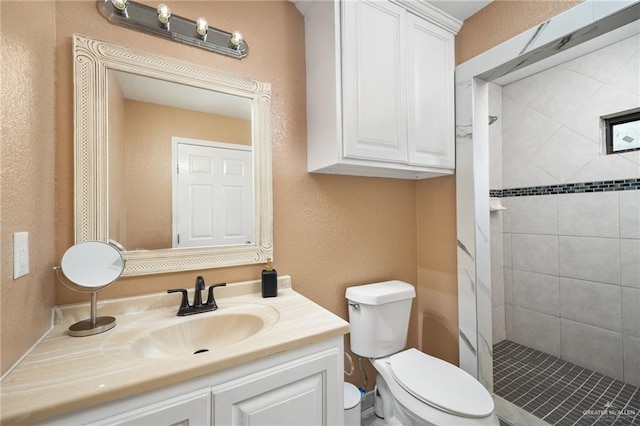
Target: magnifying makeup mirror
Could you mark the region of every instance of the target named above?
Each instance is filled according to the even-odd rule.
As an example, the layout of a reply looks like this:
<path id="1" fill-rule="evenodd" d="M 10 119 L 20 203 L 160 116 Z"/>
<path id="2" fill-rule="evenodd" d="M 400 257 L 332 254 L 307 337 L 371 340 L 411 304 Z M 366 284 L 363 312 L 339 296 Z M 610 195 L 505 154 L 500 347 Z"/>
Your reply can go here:
<path id="1" fill-rule="evenodd" d="M 125 262 L 120 250 L 111 244 L 97 241 L 87 241 L 75 245 L 69 248 L 62 257 L 61 265 L 54 268 L 59 279 L 66 286 L 75 291 L 91 293 L 91 318 L 73 324 L 69 329 L 69 335 L 75 337 L 88 336 L 104 332 L 113 328 L 116 324 L 115 318 L 110 316 L 97 317 L 97 291 L 106 287 L 117 280 L 124 270 Z"/>

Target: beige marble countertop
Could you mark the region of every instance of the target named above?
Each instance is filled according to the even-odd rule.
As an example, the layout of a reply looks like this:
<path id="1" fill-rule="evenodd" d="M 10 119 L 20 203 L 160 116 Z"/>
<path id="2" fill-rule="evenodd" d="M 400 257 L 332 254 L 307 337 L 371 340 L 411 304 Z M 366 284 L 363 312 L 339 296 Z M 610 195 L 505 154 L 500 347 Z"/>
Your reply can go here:
<path id="1" fill-rule="evenodd" d="M 290 277 L 280 277 L 278 297 L 262 299 L 259 281 L 232 284 L 215 290 L 219 311 L 178 318 L 175 314 L 180 300 L 180 294 L 157 294 L 98 302 L 98 316 L 109 315 L 117 317 L 116 328 L 97 335 L 84 337 L 69 337 L 66 331 L 70 325 L 89 316 L 88 304 L 71 305 L 55 309 L 55 327 L 0 381 L 0 423 L 5 426 L 37 423 L 56 416 L 149 391 L 219 371 L 268 356 L 348 333 L 348 323 L 290 288 Z M 150 359 L 138 356 L 127 349 L 138 338 L 156 329 L 198 317 L 228 314 L 239 308 L 246 309 L 257 304 L 255 311 L 265 317 L 265 326 L 260 332 L 242 341 L 225 346 L 223 350 L 176 358 Z"/>

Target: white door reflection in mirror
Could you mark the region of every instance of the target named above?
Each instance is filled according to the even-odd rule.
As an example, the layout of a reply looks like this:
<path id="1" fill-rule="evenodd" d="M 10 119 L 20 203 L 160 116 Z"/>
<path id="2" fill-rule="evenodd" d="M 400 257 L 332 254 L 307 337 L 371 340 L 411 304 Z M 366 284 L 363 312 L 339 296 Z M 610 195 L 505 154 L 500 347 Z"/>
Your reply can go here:
<path id="1" fill-rule="evenodd" d="M 250 244 L 253 240 L 253 185 L 252 151 L 250 146 L 204 141 L 175 137 L 171 139 L 174 146 L 174 163 L 173 218 L 173 248 L 220 245 Z"/>
<path id="2" fill-rule="evenodd" d="M 176 233 L 172 231 L 172 224 L 175 220 L 172 214 L 172 146 L 171 141 L 173 136 L 201 140 L 213 140 L 223 143 L 248 146 L 250 156 L 252 140 L 251 101 L 247 98 L 126 72 L 109 70 L 109 163 L 110 192 L 109 201 L 109 238 L 120 242 L 129 250 L 141 250 L 183 247 L 200 247 L 239 244 L 230 240 L 199 237 L 191 244 L 176 246 Z M 240 216 L 250 216 L 253 212 L 253 203 L 245 203 L 244 207 L 249 210 Z M 203 213 L 201 209 L 196 209 L 193 214 Z"/>

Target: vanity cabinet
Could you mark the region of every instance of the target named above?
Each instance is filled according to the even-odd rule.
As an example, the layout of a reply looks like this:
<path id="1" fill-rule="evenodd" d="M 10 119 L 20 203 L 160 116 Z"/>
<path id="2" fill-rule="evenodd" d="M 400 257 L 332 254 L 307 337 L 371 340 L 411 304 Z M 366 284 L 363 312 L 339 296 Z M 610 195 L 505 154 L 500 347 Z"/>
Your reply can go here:
<path id="1" fill-rule="evenodd" d="M 314 172 L 416 179 L 451 174 L 455 167 L 454 100 L 454 35 L 459 28 L 460 22 L 424 4 L 366 0 L 333 2 L 319 1 L 299 6 L 305 16 L 307 87 L 308 171 Z"/>
<path id="2" fill-rule="evenodd" d="M 298 425 L 343 424 L 343 345 L 340 337 L 273 355 L 242 365 L 143 394 L 129 397 L 47 421 L 46 425 L 61 425 L 80 424 L 109 426 L 122 425 L 133 426 L 146 425 L 163 426 L 186 425 L 194 426 L 209 425 Z"/>
<path id="3" fill-rule="evenodd" d="M 154 404 L 147 405 L 120 415 L 103 420 L 89 423 L 89 425 L 116 426 L 165 425 L 178 426 L 201 425 L 211 425 L 211 408 L 211 398 L 209 389 L 202 390 L 161 401 Z"/>
<path id="4" fill-rule="evenodd" d="M 332 350 L 301 359 L 228 382 L 212 388 L 214 425 L 311 425 L 334 424 L 326 421 L 332 416 L 325 409 L 324 401 L 334 397 L 335 389 L 327 389 L 327 380 L 336 375 L 336 355 Z"/>

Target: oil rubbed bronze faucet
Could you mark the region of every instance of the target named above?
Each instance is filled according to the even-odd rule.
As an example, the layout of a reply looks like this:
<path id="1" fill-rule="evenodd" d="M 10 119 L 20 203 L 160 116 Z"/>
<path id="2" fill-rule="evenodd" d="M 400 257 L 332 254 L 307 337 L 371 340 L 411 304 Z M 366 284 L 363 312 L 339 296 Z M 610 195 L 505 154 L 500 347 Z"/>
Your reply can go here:
<path id="1" fill-rule="evenodd" d="M 226 286 L 226 283 L 222 283 L 211 285 L 209 288 L 207 301 L 203 303 L 201 292 L 206 289 L 205 281 L 202 276 L 198 276 L 196 279 L 194 294 L 194 302 L 191 306 L 189 303 L 187 289 L 171 289 L 167 290 L 167 293 L 173 293 L 178 292 L 182 293 L 181 303 L 177 313 L 178 316 L 185 316 L 217 310 L 218 308 L 217 304 L 214 298 L 214 288 L 224 286 Z"/>

